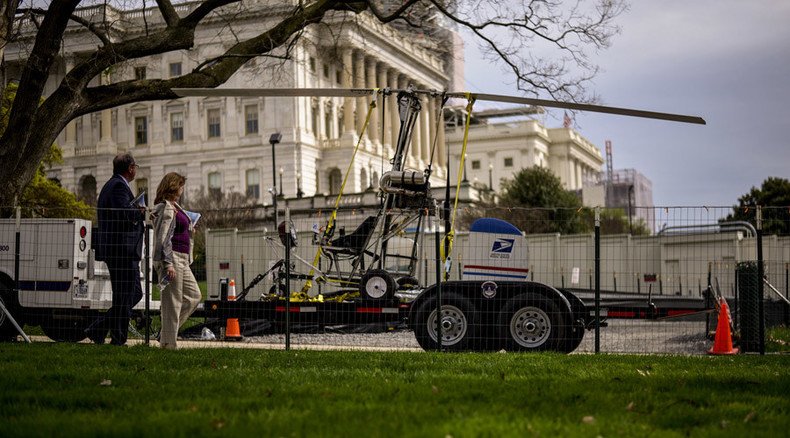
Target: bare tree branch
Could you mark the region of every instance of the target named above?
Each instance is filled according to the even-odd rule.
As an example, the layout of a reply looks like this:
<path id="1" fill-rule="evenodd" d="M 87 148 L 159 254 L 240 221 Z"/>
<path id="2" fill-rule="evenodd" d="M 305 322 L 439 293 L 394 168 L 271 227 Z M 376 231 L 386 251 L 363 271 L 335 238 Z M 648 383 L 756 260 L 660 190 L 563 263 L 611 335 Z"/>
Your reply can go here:
<path id="1" fill-rule="evenodd" d="M 585 47 L 603 48 L 616 31 L 611 21 L 623 10 L 621 0 L 588 0 L 598 4 L 593 11 L 585 0 L 572 2 L 558 0 L 475 0 L 468 2 L 453 0 L 309 0 L 290 6 L 271 7 L 267 12 L 270 19 L 280 20 L 270 27 L 245 40 L 234 33 L 235 44 L 216 57 L 197 61 L 197 67 L 187 74 L 170 79 L 130 80 L 90 87 L 90 81 L 107 69 L 127 61 L 194 47 L 196 27 L 214 12 L 233 30 L 233 15 L 224 7 L 241 1 L 237 0 L 206 0 L 188 4 L 192 11 L 180 18 L 171 0 L 155 0 L 165 24 L 149 27 L 147 15 L 152 10 L 143 3 L 141 27 L 118 38 L 110 34 L 111 24 L 72 16 L 80 0 L 52 0 L 47 10 L 28 11 L 32 22 L 38 26 L 32 49 L 22 69 L 19 87 L 6 130 L 0 138 L 0 188 L 0 204 L 7 202 L 27 184 L 45 152 L 68 122 L 77 116 L 134 102 L 177 98 L 172 87 L 215 87 L 224 83 L 253 57 L 287 59 L 309 25 L 323 22 L 327 15 L 341 18 L 340 25 L 333 17 L 331 26 L 342 26 L 347 18 L 368 11 L 377 22 L 395 24 L 408 35 L 416 35 L 407 25 L 430 38 L 420 40 L 421 45 L 443 31 L 443 26 L 433 24 L 437 13 L 475 35 L 485 48 L 487 58 L 500 62 L 514 74 L 518 88 L 532 94 L 549 94 L 553 99 L 591 102 L 585 94 L 585 84 L 597 71 L 585 52 Z M 51 70 L 58 55 L 69 20 L 76 22 L 98 37 L 103 45 L 77 60 L 76 66 L 66 73 L 57 89 L 39 104 Z M 543 58 L 540 49 L 548 45 L 554 54 Z M 368 31 L 361 25 L 367 20 L 348 20 L 357 23 L 360 34 Z M 18 0 L 8 0 L 7 4 L 18 14 Z M 515 11 L 510 7 L 517 3 L 522 9 Z M 346 31 L 334 29 L 339 36 Z"/>
<path id="2" fill-rule="evenodd" d="M 173 26 L 178 25 L 179 17 L 175 9 L 172 4 L 169 0 L 156 0 L 159 9 L 167 26 Z"/>

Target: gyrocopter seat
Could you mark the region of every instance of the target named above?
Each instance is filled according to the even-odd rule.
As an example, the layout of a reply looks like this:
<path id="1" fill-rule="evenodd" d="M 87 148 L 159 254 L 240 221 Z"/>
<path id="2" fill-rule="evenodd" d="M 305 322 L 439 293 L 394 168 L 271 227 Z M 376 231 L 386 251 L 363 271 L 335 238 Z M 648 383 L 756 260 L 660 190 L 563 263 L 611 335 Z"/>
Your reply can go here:
<path id="1" fill-rule="evenodd" d="M 351 233 L 337 238 L 331 241 L 331 246 L 324 248 L 333 251 L 350 255 L 358 255 L 363 252 L 368 242 L 370 236 L 376 225 L 377 216 L 369 216 Z"/>

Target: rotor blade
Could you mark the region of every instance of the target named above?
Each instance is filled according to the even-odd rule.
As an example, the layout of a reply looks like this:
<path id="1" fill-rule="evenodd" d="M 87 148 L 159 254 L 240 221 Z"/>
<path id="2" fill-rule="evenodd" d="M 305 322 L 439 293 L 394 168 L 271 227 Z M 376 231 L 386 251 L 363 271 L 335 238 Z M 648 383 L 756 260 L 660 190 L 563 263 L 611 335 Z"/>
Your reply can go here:
<path id="1" fill-rule="evenodd" d="M 521 97 L 501 95 L 474 93 L 463 93 L 453 92 L 447 94 L 447 96 L 461 98 L 471 97 L 477 100 L 481 100 L 523 104 L 583 111 L 605 113 L 637 117 L 665 120 L 706 125 L 705 121 L 702 117 L 639 110 L 623 108 L 585 104 Z"/>
<path id="2" fill-rule="evenodd" d="M 266 88 L 262 89 L 252 88 L 173 88 L 172 91 L 181 97 L 199 96 L 200 97 L 359 97 L 373 95 L 377 89 L 367 89 L 363 88 L 355 89 L 333 88 Z"/>
<path id="3" fill-rule="evenodd" d="M 700 117 L 623 108 L 548 100 L 513 96 L 476 93 L 454 92 L 448 92 L 443 95 L 449 97 L 464 98 L 471 97 L 477 100 L 492 101 L 576 110 L 664 120 L 697 124 L 706 124 L 705 120 Z M 175 88 L 171 90 L 181 97 L 197 96 L 202 97 L 332 97 L 355 97 L 368 96 L 382 91 L 382 89 L 364 88 L 345 89 L 341 88 L 270 88 L 266 89 L 244 88 Z M 424 94 L 438 94 L 436 90 L 403 90 Z M 395 94 L 402 90 L 389 90 Z"/>

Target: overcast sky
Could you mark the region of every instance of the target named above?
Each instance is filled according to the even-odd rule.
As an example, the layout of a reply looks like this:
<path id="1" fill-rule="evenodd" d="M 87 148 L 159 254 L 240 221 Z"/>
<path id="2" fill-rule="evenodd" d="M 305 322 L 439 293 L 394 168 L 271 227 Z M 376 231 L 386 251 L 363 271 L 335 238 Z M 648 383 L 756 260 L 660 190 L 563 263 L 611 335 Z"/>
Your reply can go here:
<path id="1" fill-rule="evenodd" d="M 665 1 L 633 1 L 629 11 L 617 18 L 623 32 L 614 38 L 613 46 L 593 60 L 602 68 L 592 87 L 606 105 L 703 116 L 708 124 L 704 126 L 589 113 L 577 113 L 575 122 L 580 133 L 603 150 L 605 140 L 612 140 L 614 168 L 634 168 L 652 180 L 654 203 L 658 206 L 692 205 L 727 206 L 736 204 L 738 198 L 769 176 L 790 178 L 790 10 L 790 0 L 739 1 L 729 0 Z M 504 72 L 496 76 L 488 62 L 483 62 L 475 44 L 466 39 L 466 85 L 473 91 L 509 94 L 517 93 L 512 79 Z M 562 126 L 562 110 L 555 110 L 545 121 L 549 127 Z"/>

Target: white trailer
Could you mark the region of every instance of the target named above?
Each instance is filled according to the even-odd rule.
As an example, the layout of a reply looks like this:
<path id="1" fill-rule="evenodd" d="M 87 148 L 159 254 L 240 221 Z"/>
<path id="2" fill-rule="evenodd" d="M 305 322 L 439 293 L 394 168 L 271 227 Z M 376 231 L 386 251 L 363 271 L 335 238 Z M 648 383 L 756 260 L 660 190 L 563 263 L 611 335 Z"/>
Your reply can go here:
<path id="1" fill-rule="evenodd" d="M 83 331 L 101 312 L 112 306 L 112 292 L 108 270 L 104 262 L 95 261 L 92 245 L 92 225 L 90 221 L 81 219 L 53 219 L 35 218 L 20 220 L 19 227 L 14 219 L 0 219 L 0 298 L 19 324 L 40 325 L 47 336 L 58 341 L 78 341 L 85 338 Z M 6 314 L 0 311 L 0 340 L 7 340 L 16 336 L 17 332 Z M 145 309 L 145 298 L 134 307 L 138 311 Z M 141 263 L 140 279 L 145 292 L 145 278 Z M 150 309 L 159 310 L 159 301 L 149 303 Z M 17 251 L 16 240 L 18 231 L 20 244 Z"/>

